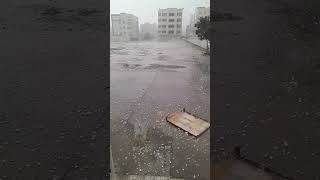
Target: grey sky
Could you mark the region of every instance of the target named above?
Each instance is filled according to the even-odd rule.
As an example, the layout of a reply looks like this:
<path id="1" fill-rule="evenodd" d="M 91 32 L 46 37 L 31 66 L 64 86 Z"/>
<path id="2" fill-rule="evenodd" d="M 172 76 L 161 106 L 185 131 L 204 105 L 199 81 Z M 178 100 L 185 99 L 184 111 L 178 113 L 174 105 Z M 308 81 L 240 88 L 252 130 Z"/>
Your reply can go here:
<path id="1" fill-rule="evenodd" d="M 110 0 L 110 13 L 113 14 L 123 13 L 121 12 L 133 14 L 139 18 L 139 25 L 146 22 L 153 23 L 157 23 L 158 19 L 158 8 L 184 8 L 183 13 L 183 32 L 185 31 L 185 27 L 190 21 L 190 16 L 194 11 L 195 7 L 204 7 L 202 6 L 209 7 L 210 5 L 210 0 Z"/>

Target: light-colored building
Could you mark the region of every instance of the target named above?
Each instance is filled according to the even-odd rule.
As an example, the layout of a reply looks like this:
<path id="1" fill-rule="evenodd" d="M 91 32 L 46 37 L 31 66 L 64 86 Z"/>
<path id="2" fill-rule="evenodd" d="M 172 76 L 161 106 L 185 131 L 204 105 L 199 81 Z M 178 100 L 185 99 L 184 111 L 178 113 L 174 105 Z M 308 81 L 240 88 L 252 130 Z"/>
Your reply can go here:
<path id="1" fill-rule="evenodd" d="M 187 37 L 190 36 L 190 25 L 187 25 L 186 28 L 186 35 Z"/>
<path id="2" fill-rule="evenodd" d="M 158 12 L 158 33 L 159 37 L 180 37 L 182 34 L 182 22 L 183 12 L 183 8 L 180 9 L 176 8 L 169 8 L 165 9 L 159 9 Z"/>
<path id="3" fill-rule="evenodd" d="M 153 38 L 157 36 L 157 25 L 156 23 L 150 24 L 152 23 L 143 23 L 145 24 L 141 24 L 140 26 L 140 30 L 141 38 L 143 39 L 147 39 L 150 35 L 150 38 Z"/>
<path id="4" fill-rule="evenodd" d="M 190 22 L 190 33 L 191 35 L 195 35 L 195 32 L 196 28 L 194 27 L 197 22 L 199 22 L 200 17 L 204 17 L 209 16 L 210 18 L 210 7 L 197 7 L 195 10 L 194 14 L 191 15 Z"/>
<path id="5" fill-rule="evenodd" d="M 139 36 L 139 28 L 138 17 L 135 16 L 131 14 L 123 13 L 119 13 L 121 14 L 111 14 L 112 27 L 111 32 L 112 32 L 112 36 L 118 38 L 116 39 L 129 40 L 138 40 Z"/>

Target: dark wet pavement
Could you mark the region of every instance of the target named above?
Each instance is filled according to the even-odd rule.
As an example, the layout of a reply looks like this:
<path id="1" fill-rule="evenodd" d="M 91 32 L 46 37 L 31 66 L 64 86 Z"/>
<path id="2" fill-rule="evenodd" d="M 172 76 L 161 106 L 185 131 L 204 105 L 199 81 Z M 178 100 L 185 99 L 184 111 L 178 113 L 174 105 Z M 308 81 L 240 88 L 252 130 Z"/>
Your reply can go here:
<path id="1" fill-rule="evenodd" d="M 319 30 L 319 15 L 307 9 L 303 6 L 294 6 L 295 0 L 282 1 L 274 0 L 227 0 L 218 2 L 215 7 L 217 12 L 226 13 L 215 24 L 214 44 L 215 44 L 213 68 L 213 90 L 214 94 L 213 107 L 214 134 L 212 138 L 212 156 L 215 161 L 228 158 L 228 154 L 235 145 L 241 145 L 244 149 L 244 153 L 251 160 L 270 166 L 279 172 L 297 179 L 319 179 L 319 154 L 320 150 L 319 91 L 319 63 L 320 56 L 319 49 L 320 45 Z M 316 1 L 310 0 L 309 4 Z"/>
<path id="2" fill-rule="evenodd" d="M 209 56 L 204 56 L 200 49 L 182 40 L 174 40 L 172 41 L 155 41 L 133 42 L 126 43 L 114 42 L 111 43 L 111 57 L 110 61 L 111 73 L 111 137 L 112 151 L 115 165 L 116 173 L 120 174 L 141 175 L 169 176 L 177 178 L 196 179 L 209 179 L 209 148 L 210 131 L 206 132 L 197 139 L 165 121 L 165 117 L 169 114 L 176 111 L 180 111 L 184 108 L 189 111 L 205 119 L 210 120 L 209 108 L 210 104 L 209 95 L 210 89 L 209 82 Z"/>
<path id="3" fill-rule="evenodd" d="M 101 1 L 65 1 L 13 0 L 13 1 L 0 1 L 0 83 L 0 179 L 21 179 L 25 180 L 38 179 L 107 179 L 109 162 L 107 150 L 109 144 L 107 116 L 108 93 L 105 87 L 109 84 L 107 74 L 109 68 L 105 60 L 105 55 L 108 43 L 105 38 L 105 4 Z M 96 13 L 88 15 L 78 14 L 80 8 L 82 13 L 86 9 L 96 9 Z M 54 13 L 43 15 L 49 8 L 61 11 L 58 16 Z"/>

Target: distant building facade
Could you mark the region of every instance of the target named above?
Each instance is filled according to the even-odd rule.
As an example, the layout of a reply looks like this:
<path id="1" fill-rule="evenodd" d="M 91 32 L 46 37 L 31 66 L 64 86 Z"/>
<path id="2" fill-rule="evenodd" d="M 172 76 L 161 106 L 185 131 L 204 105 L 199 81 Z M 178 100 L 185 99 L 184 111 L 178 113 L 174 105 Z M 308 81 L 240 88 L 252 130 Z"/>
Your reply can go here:
<path id="1" fill-rule="evenodd" d="M 182 22 L 183 12 L 183 8 L 180 9 L 176 8 L 169 8 L 165 9 L 159 9 L 158 12 L 158 36 L 161 37 L 180 37 L 182 34 Z"/>
<path id="2" fill-rule="evenodd" d="M 155 38 L 157 35 L 157 25 L 156 23 L 150 24 L 152 23 L 143 23 L 145 24 L 141 24 L 140 27 L 140 35 L 142 39 L 148 39 L 149 35 L 150 37 L 151 38 Z"/>
<path id="3" fill-rule="evenodd" d="M 139 38 L 139 26 L 138 17 L 135 16 L 131 14 L 123 13 L 119 13 L 121 14 L 111 14 L 111 19 L 112 23 L 111 28 L 112 26 L 111 33 L 114 38 L 116 38 L 124 40 L 138 40 Z"/>
<path id="4" fill-rule="evenodd" d="M 191 25 L 187 25 L 186 28 L 186 36 L 189 37 L 191 33 L 190 26 Z"/>
<path id="5" fill-rule="evenodd" d="M 194 14 L 192 16 L 191 14 L 190 23 L 190 35 L 195 35 L 195 29 L 196 31 L 195 25 L 198 21 L 199 22 L 200 17 L 204 17 L 209 16 L 210 18 L 210 8 L 208 7 L 197 7 L 195 10 Z"/>

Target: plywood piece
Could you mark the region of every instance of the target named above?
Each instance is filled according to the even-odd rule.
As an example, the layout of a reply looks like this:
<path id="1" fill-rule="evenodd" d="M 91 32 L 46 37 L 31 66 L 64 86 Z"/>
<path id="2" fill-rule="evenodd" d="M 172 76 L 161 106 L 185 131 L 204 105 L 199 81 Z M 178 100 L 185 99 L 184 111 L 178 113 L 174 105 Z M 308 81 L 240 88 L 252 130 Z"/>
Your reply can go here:
<path id="1" fill-rule="evenodd" d="M 202 119 L 196 117 L 186 112 L 175 112 L 167 117 L 167 121 L 182 129 L 195 136 L 199 136 L 201 134 L 210 127 L 210 124 L 206 121 Z"/>

